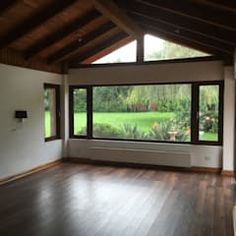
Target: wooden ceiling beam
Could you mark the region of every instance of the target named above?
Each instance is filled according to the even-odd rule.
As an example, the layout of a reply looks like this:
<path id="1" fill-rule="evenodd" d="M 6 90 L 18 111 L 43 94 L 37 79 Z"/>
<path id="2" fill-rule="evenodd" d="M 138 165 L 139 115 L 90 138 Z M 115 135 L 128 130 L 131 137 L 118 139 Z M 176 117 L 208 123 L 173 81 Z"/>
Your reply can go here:
<path id="1" fill-rule="evenodd" d="M 42 9 L 36 14 L 23 22 L 20 23 L 12 29 L 5 35 L 0 39 L 0 49 L 6 47 L 10 44 L 32 31 L 36 28 L 40 26 L 53 17 L 58 14 L 71 5 L 77 1 L 75 0 L 66 0 L 68 1 L 61 0 L 57 0 L 57 1 L 50 4 L 46 7 Z"/>
<path id="2" fill-rule="evenodd" d="M 78 65 L 82 62 L 91 57 L 95 55 L 101 51 L 106 49 L 107 48 L 120 41 L 128 37 L 129 36 L 128 34 L 124 32 L 121 32 L 109 38 L 103 42 L 98 45 L 94 46 L 92 49 L 87 51 L 80 55 L 75 56 L 71 59 L 69 61 L 69 67 L 72 66 Z"/>
<path id="3" fill-rule="evenodd" d="M 164 23 L 160 21 L 155 21 L 138 15 L 132 14 L 132 16 L 140 25 L 144 24 L 144 27 L 153 26 L 164 32 L 167 32 L 172 33 L 176 35 L 182 36 L 192 41 L 196 41 L 197 43 L 202 45 L 206 47 L 204 51 L 209 52 L 208 50 L 211 49 L 227 54 L 231 55 L 234 50 L 234 47 L 230 45 L 224 45 L 220 42 L 212 40 L 210 42 L 209 38 L 199 34 L 183 29 L 178 29 L 176 26 Z"/>
<path id="4" fill-rule="evenodd" d="M 106 17 L 127 33 L 132 36 L 136 38 L 142 37 L 143 33 L 141 28 L 131 19 L 111 0 L 94 0 L 94 5 L 96 8 L 98 10 Z"/>
<path id="5" fill-rule="evenodd" d="M 146 30 L 146 33 L 148 33 L 164 39 L 177 44 L 191 48 L 195 49 L 196 50 L 203 51 L 207 48 L 206 47 L 200 44 L 182 36 L 172 33 L 163 31 L 158 28 L 149 26 Z M 210 49 L 209 52 L 209 53 L 213 54 L 218 58 L 225 61 L 227 64 L 231 64 L 233 60 L 233 54 L 231 55 L 225 54 L 219 51 Z"/>
<path id="6" fill-rule="evenodd" d="M 149 18 L 155 20 L 161 21 L 168 24 L 175 25 L 177 29 L 178 28 L 181 29 L 185 29 L 189 31 L 203 35 L 209 38 L 209 42 L 211 39 L 216 40 L 224 44 L 228 44 L 234 46 L 236 45 L 236 34 L 235 32 L 231 32 L 227 30 L 218 28 L 213 25 L 207 25 L 204 23 L 194 19 L 190 19 L 190 17 L 187 21 L 185 17 L 179 16 L 174 13 L 166 11 L 161 10 L 163 9 L 154 8 L 145 4 L 144 4 L 137 2 L 134 4 L 132 4 L 128 2 L 124 3 L 122 1 L 118 4 L 121 6 L 128 12 L 138 14 Z"/>
<path id="7" fill-rule="evenodd" d="M 56 32 L 51 34 L 47 37 L 38 42 L 32 46 L 26 51 L 25 56 L 26 59 L 29 59 L 37 55 L 43 51 L 44 50 L 56 43 L 62 40 L 69 35 L 76 32 L 78 30 L 82 27 L 88 24 L 102 15 L 96 10 L 92 10 L 80 18 L 78 18 L 72 22 L 71 22 Z"/>
<path id="8" fill-rule="evenodd" d="M 172 12 L 176 14 L 187 18 L 186 21 L 189 17 L 191 19 L 195 19 L 204 23 L 210 24 L 227 30 L 234 31 L 236 30 L 236 16 L 234 13 L 225 11 L 220 9 L 207 7 L 199 3 L 187 0 L 178 0 L 178 4 L 173 4 L 173 0 L 159 0 L 155 1 L 151 0 L 137 0 L 137 2 L 140 2 L 148 5 L 152 7 L 161 9 L 167 11 Z"/>
<path id="9" fill-rule="evenodd" d="M 236 4 L 235 0 L 226 0 L 228 1 L 222 0 L 194 0 L 195 2 L 200 3 L 206 6 L 215 7 L 219 9 L 225 10 L 226 11 L 230 11 L 236 13 Z"/>
<path id="10" fill-rule="evenodd" d="M 17 0 L 3 0 L 1 1 L 0 2 L 0 15 L 6 11 L 10 8 L 17 3 Z"/>
<path id="11" fill-rule="evenodd" d="M 94 40 L 98 37 L 102 35 L 115 28 L 116 26 L 113 22 L 109 22 L 104 24 L 98 28 L 87 34 L 79 41 L 73 42 L 55 53 L 48 58 L 48 62 L 49 64 L 58 62 L 64 60 L 68 57 L 78 53 L 78 50 L 83 46 Z"/>

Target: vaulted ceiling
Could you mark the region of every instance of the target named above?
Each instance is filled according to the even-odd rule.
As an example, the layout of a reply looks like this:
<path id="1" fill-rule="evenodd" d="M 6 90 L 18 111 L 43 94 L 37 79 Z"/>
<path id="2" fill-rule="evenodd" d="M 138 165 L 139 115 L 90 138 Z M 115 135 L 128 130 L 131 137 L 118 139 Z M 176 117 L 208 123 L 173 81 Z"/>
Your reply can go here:
<path id="1" fill-rule="evenodd" d="M 135 39 L 140 37 L 145 33 L 150 33 L 170 41 L 212 54 L 229 63 L 233 61 L 233 56 L 236 45 L 236 4 L 235 0 L 228 1 L 220 0 L 180 0 L 176 1 L 170 0 L 114 0 L 112 1 L 106 0 L 9 0 L 0 1 L 0 50 L 8 49 L 18 52 L 27 62 L 37 58 L 49 64 L 74 63 L 88 63 Z"/>

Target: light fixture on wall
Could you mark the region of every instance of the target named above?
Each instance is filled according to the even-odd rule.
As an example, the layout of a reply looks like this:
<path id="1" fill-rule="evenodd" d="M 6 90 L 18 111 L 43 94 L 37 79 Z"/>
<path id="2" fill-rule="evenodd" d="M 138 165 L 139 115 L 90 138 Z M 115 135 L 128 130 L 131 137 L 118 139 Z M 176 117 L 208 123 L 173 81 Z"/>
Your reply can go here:
<path id="1" fill-rule="evenodd" d="M 23 110 L 16 110 L 15 113 L 15 118 L 19 120 L 21 122 L 25 121 L 23 120 L 25 119 L 29 118 L 28 117 L 27 111 Z"/>

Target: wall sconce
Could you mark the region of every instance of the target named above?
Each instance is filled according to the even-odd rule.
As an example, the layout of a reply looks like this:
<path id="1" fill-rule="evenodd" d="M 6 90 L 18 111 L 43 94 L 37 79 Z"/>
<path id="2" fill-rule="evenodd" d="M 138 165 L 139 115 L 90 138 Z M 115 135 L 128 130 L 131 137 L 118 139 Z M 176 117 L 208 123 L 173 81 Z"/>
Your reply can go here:
<path id="1" fill-rule="evenodd" d="M 17 111 L 15 111 L 15 118 L 19 120 L 21 122 L 23 122 L 25 118 L 26 120 L 28 117 L 27 111 L 19 110 Z"/>

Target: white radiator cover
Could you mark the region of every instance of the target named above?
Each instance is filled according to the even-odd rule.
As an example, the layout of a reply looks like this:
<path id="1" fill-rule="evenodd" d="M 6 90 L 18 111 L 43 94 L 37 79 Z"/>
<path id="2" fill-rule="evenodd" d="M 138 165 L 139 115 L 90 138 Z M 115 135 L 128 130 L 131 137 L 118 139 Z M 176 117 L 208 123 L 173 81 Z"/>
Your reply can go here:
<path id="1" fill-rule="evenodd" d="M 170 166 L 187 167 L 191 167 L 191 154 L 189 153 L 177 151 L 173 152 L 174 151 L 160 151 L 156 150 L 136 149 L 125 148 L 127 149 L 118 148 L 98 147 L 95 146 L 90 148 L 91 158 L 89 159 L 97 160 L 101 160 L 121 162 L 137 163 L 148 164 L 159 165 Z"/>
<path id="2" fill-rule="evenodd" d="M 187 167 L 199 167 L 220 168 L 222 165 L 222 147 L 218 146 L 190 145 L 192 144 L 174 144 L 160 143 L 142 142 L 97 140 L 82 140 L 70 139 L 68 143 L 68 157 L 79 158 L 84 158 L 94 160 L 100 160 L 118 162 L 136 163 L 168 166 Z"/>

